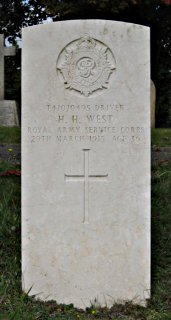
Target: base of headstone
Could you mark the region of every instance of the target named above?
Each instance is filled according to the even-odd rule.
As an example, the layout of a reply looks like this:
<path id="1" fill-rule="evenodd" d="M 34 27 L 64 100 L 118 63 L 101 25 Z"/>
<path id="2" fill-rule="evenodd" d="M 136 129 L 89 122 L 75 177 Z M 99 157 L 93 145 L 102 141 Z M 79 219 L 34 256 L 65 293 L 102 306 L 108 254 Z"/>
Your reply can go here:
<path id="1" fill-rule="evenodd" d="M 8 127 L 19 126 L 19 123 L 17 109 L 17 105 L 16 101 L 10 100 L 3 100 L 1 101 L 0 102 L 0 126 L 6 126 Z"/>

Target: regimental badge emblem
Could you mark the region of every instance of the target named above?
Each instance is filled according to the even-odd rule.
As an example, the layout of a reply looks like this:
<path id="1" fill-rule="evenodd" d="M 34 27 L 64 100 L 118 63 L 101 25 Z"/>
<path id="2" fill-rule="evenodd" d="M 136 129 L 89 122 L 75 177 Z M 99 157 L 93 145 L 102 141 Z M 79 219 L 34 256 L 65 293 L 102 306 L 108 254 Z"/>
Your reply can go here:
<path id="1" fill-rule="evenodd" d="M 78 93 L 83 96 L 87 97 L 95 93 L 99 93 L 103 91 L 108 88 L 110 77 L 116 68 L 116 63 L 115 58 L 111 50 L 103 43 L 93 38 L 86 34 L 85 36 L 70 43 L 62 50 L 57 60 L 57 71 L 61 81 L 65 84 L 65 88 L 72 91 L 74 93 Z"/>

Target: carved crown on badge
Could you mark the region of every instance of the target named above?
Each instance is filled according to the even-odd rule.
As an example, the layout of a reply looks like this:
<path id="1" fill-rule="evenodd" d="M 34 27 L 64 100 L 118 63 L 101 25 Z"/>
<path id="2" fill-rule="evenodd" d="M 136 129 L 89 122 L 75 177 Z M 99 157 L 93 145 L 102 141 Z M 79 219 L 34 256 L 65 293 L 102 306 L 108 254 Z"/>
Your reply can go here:
<path id="1" fill-rule="evenodd" d="M 57 69 L 60 73 L 66 89 L 73 90 L 77 92 L 86 97 L 91 95 L 93 92 L 106 89 L 108 88 L 109 79 L 113 71 L 116 67 L 115 59 L 110 49 L 106 45 L 99 41 L 93 38 L 86 34 L 79 39 L 74 41 L 66 46 L 60 54 L 58 58 L 57 65 Z"/>

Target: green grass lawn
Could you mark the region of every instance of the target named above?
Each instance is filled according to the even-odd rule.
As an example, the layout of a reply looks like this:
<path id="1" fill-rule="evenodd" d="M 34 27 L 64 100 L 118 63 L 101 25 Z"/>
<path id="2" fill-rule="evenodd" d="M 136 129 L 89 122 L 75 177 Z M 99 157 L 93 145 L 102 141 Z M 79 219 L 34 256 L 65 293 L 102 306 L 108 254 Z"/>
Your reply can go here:
<path id="1" fill-rule="evenodd" d="M 157 145 L 159 147 L 164 147 L 171 146 L 171 129 L 165 129 L 161 128 L 163 129 L 155 128 L 157 129 L 152 129 L 151 135 L 152 145 Z"/>
<path id="2" fill-rule="evenodd" d="M 0 127 L 0 144 L 7 143 L 13 143 L 15 144 L 20 143 L 21 139 L 21 129 L 18 127 L 10 127 L 12 128 L 4 127 Z"/>
<path id="3" fill-rule="evenodd" d="M 21 168 L 21 167 L 20 165 L 16 165 L 12 163 L 5 161 L 0 161 L 0 173 L 8 170 L 14 170 L 18 169 L 17 170 Z M 1 176 L 0 178 L 1 180 Z"/>
<path id="4" fill-rule="evenodd" d="M 36 301 L 33 297 L 29 297 L 21 291 L 21 239 L 20 233 L 21 223 L 21 206 L 20 195 L 21 197 L 20 177 L 0 177 L 0 320 L 52 320 L 73 320 L 78 319 L 82 320 L 91 319 L 116 320 L 114 319 L 129 320 L 161 320 L 171 320 L 171 163 L 152 168 L 152 297 L 148 304 L 147 308 L 134 306 L 130 303 L 124 305 L 115 305 L 109 310 L 105 308 L 101 309 L 91 308 L 85 312 L 74 309 L 72 305 L 67 306 L 63 305 L 58 305 L 53 301 L 45 302 Z M 153 134 L 153 144 L 161 144 L 166 141 L 165 146 L 170 143 L 165 137 L 171 137 L 170 132 L 166 130 L 160 138 L 156 132 Z M 19 169 L 19 166 L 12 165 L 7 162 L 0 162 L 0 172 L 6 170 Z M 12 141 L 8 140 L 8 142 L 17 143 L 20 135 L 19 130 L 15 137 Z"/>

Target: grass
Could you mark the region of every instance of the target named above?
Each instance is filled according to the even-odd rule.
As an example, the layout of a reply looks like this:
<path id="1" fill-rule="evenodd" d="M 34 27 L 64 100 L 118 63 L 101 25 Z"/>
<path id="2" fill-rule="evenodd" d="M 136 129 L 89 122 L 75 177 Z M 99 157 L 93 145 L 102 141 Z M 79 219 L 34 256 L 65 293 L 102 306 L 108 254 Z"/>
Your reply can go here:
<path id="1" fill-rule="evenodd" d="M 12 127 L 10 128 L 6 127 L 0 127 L 0 142 L 1 144 L 6 143 L 13 143 L 15 144 L 20 143 L 21 139 L 21 129 L 18 127 Z"/>
<path id="2" fill-rule="evenodd" d="M 152 145 L 155 145 L 159 147 L 171 147 L 171 129 L 155 128 L 157 129 L 152 129 L 151 137 L 152 139 Z"/>
<path id="3" fill-rule="evenodd" d="M 74 309 L 72 305 L 59 305 L 53 301 L 45 302 L 37 301 L 21 291 L 21 239 L 20 234 L 21 224 L 20 181 L 20 177 L 0 177 L 0 275 L 0 320 L 63 320 L 74 320 L 78 319 L 83 320 L 93 319 L 114 320 L 118 319 L 125 320 L 171 320 L 171 227 L 171 163 L 168 163 L 164 166 L 160 165 L 156 167 L 152 168 L 152 297 L 148 304 L 147 308 L 132 305 L 130 302 L 125 305 L 115 305 L 109 310 L 105 308 L 101 309 L 92 308 L 88 309 L 84 312 L 79 310 Z M 159 129 L 152 130 L 152 143 L 161 146 L 169 145 L 170 141 L 165 137 L 171 137 L 171 130 Z M 10 134 L 4 138 L 3 142 L 12 143 L 18 143 L 20 139 L 20 135 L 18 127 L 14 135 Z M 8 162 L 0 162 L 0 172 L 7 170 L 19 169 L 19 166 L 13 165 Z M 3 128 L 0 132 L 0 142 L 2 135 Z M 13 128 L 7 129 L 12 132 Z"/>
<path id="4" fill-rule="evenodd" d="M 0 161 L 0 172 L 5 172 L 3 171 L 11 170 L 20 169 L 21 166 L 20 165 L 16 165 L 10 162 L 4 161 Z"/>

